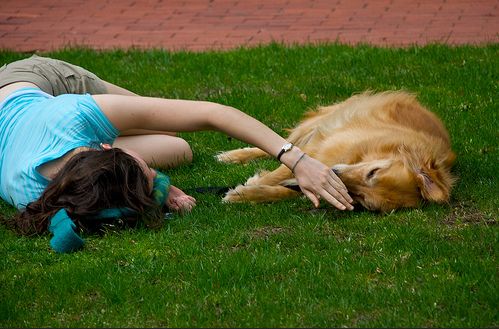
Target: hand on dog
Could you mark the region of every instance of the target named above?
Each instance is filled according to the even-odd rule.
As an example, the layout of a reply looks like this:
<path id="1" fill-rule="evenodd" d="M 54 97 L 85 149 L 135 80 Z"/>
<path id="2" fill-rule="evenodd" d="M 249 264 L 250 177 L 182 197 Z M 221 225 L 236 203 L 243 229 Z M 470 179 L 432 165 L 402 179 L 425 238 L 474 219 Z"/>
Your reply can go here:
<path id="1" fill-rule="evenodd" d="M 193 197 L 186 194 L 178 188 L 172 185 L 170 189 L 166 203 L 167 207 L 172 210 L 182 213 L 190 212 L 196 204 L 196 199 Z"/>
<path id="2" fill-rule="evenodd" d="M 354 201 L 349 195 L 346 187 L 337 175 L 329 168 L 319 161 L 308 156 L 305 156 L 303 160 L 298 163 L 294 171 L 295 176 L 302 191 L 313 203 L 315 207 L 319 207 L 320 202 L 319 199 L 321 197 L 332 205 L 341 210 L 353 210 L 353 206 L 350 204 Z"/>

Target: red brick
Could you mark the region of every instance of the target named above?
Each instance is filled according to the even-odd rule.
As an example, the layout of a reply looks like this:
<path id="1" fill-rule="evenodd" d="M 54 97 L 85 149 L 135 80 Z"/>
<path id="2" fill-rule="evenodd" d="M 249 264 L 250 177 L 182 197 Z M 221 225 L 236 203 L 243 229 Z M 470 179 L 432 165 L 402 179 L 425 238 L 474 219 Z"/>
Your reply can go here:
<path id="1" fill-rule="evenodd" d="M 497 0 L 339 0 L 247 0 L 243 1 L 221 0 L 173 0 L 163 1 L 109 0 L 105 2 L 98 0 L 0 0 L 0 48 L 24 51 L 51 50 L 70 45 L 82 45 L 98 49 L 138 47 L 145 48 L 150 47 L 170 49 L 229 49 L 234 47 L 278 41 L 286 44 L 339 41 L 351 44 L 366 42 L 381 46 L 420 44 L 439 42 L 455 44 L 471 43 L 498 42 L 499 30 L 499 4 Z"/>

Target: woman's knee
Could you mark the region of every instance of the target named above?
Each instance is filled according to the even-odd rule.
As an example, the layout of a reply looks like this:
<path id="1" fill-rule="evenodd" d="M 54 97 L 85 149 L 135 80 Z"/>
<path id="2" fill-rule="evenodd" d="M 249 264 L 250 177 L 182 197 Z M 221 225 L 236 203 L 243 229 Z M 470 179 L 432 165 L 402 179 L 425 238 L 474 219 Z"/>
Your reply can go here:
<path id="1" fill-rule="evenodd" d="M 128 136 L 118 137 L 113 146 L 132 150 L 139 154 L 150 166 L 168 168 L 191 162 L 193 155 L 190 145 L 183 138 L 167 135 L 137 135 L 133 136 Z"/>
<path id="2" fill-rule="evenodd" d="M 179 160 L 183 163 L 188 163 L 192 162 L 193 157 L 193 153 L 191 148 L 187 141 L 179 137 L 172 137 L 175 138 L 176 142 L 175 153 L 179 155 Z M 172 138 L 171 135 L 167 137 Z"/>
<path id="3" fill-rule="evenodd" d="M 155 135 L 155 143 L 154 147 L 155 149 L 152 154 L 150 165 L 153 166 L 168 168 L 173 167 L 192 162 L 193 154 L 190 146 L 187 141 L 179 137 L 175 137 L 166 135 Z"/>

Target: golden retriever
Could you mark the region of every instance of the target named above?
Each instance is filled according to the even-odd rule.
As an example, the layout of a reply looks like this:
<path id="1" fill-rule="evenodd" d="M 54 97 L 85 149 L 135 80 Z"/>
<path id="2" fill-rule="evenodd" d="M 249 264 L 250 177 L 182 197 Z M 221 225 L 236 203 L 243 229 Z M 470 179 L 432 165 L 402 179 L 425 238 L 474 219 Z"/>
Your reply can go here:
<path id="1" fill-rule="evenodd" d="M 343 102 L 308 112 L 298 126 L 291 130 L 287 140 L 295 144 L 310 156 L 316 158 L 332 168 L 344 183 L 353 199 L 368 210 L 387 212 L 399 208 L 420 206 L 423 200 L 440 203 L 447 202 L 454 179 L 450 171 L 456 156 L 450 148 L 449 135 L 441 121 L 419 103 L 414 95 L 401 91 L 390 91 L 375 94 L 368 92 L 353 96 Z M 285 185 L 297 185 L 291 170 L 282 164 L 278 169 L 259 173 L 226 194 L 223 201 L 230 202 L 252 201 L 257 202 L 274 201 L 300 194 Z M 217 154 L 218 161 L 234 163 L 243 163 L 253 159 L 269 156 L 265 152 L 257 148 L 243 148 Z"/>

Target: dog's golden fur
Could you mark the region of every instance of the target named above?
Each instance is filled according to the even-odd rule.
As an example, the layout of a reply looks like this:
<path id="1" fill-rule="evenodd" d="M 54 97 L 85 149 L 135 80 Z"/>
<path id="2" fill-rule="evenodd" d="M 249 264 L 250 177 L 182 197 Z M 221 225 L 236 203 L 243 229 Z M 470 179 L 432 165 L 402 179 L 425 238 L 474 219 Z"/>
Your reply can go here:
<path id="1" fill-rule="evenodd" d="M 423 200 L 440 203 L 447 202 L 454 179 L 449 171 L 456 157 L 451 150 L 449 136 L 445 128 L 437 116 L 425 109 L 416 99 L 414 95 L 399 90 L 374 94 L 368 92 L 351 97 L 343 102 L 308 112 L 298 126 L 291 130 L 288 140 L 296 145 L 309 155 L 332 167 L 347 187 L 352 198 L 368 209 L 386 212 L 398 208 L 419 206 Z M 227 193 L 224 200 L 228 202 L 253 201 L 257 202 L 278 200 L 299 194 L 283 186 L 296 183 L 290 170 L 282 164 L 278 169 L 271 172 L 262 172 L 249 179 L 245 185 L 240 185 Z M 244 148 L 221 153 L 217 156 L 220 161 L 238 163 L 245 162 L 269 155 L 257 148 Z"/>

